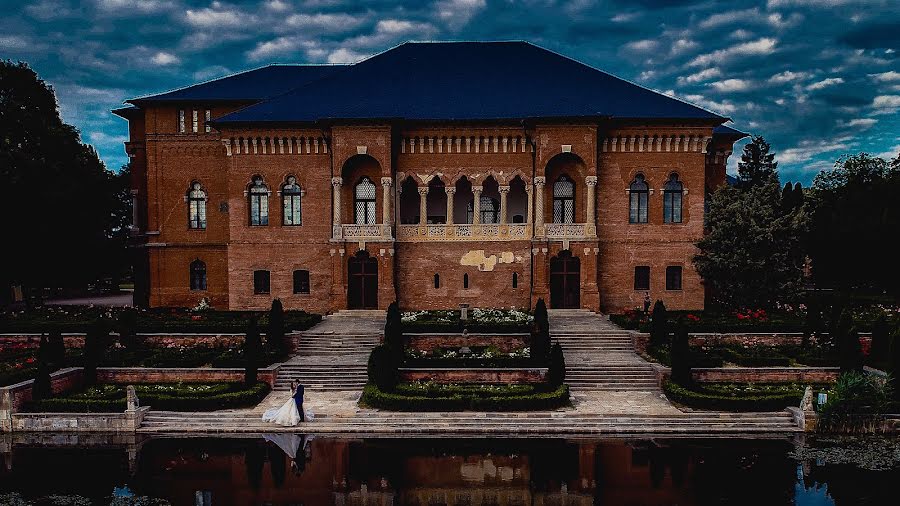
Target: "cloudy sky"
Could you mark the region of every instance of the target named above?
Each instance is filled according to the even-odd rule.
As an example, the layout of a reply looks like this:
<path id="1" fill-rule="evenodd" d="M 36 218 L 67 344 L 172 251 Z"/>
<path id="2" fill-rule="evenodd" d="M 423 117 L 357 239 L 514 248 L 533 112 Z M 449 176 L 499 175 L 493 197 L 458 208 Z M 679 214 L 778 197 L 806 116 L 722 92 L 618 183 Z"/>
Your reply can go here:
<path id="1" fill-rule="evenodd" d="M 900 2 L 893 0 L 416 0 L 255 0 L 249 1 L 163 0 L 0 0 L 0 58 L 27 61 L 56 89 L 64 119 L 80 128 L 85 141 L 95 145 L 110 169 L 127 162 L 122 145 L 126 135 L 126 123 L 108 112 L 127 98 L 162 91 L 270 63 L 353 62 L 407 40 L 527 40 L 654 89 L 688 100 L 734 119 L 734 127 L 767 137 L 777 152 L 783 179 L 808 181 L 843 153 L 864 151 L 887 157 L 900 153 Z"/>

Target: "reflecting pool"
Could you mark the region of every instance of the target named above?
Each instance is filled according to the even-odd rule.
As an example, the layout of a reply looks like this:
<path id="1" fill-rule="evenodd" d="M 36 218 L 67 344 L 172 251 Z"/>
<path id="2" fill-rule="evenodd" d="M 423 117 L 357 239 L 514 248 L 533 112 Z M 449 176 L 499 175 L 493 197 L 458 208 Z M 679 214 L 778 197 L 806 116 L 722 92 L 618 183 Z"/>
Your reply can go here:
<path id="1" fill-rule="evenodd" d="M 801 437 L 787 439 L 653 439 L 649 440 L 539 439 L 345 439 L 283 434 L 234 438 L 105 439 L 101 437 L 77 440 L 61 436 L 1 440 L 3 465 L 0 469 L 0 504 L 60 504 L 295 505 L 669 505 L 743 504 L 766 505 L 896 504 L 893 486 L 900 482 L 895 442 L 887 441 L 886 459 L 866 466 L 840 455 L 840 451 Z M 857 450 L 871 447 L 867 441 L 855 441 Z"/>

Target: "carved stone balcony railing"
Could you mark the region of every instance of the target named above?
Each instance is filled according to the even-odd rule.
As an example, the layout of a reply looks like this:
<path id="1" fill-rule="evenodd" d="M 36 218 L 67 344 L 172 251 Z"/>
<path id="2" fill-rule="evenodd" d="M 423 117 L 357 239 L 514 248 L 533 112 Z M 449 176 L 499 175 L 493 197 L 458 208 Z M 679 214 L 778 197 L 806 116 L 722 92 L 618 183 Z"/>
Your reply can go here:
<path id="1" fill-rule="evenodd" d="M 596 238 L 597 234 L 596 225 L 591 223 L 549 223 L 544 225 L 544 231 L 538 231 L 538 236 L 542 236 L 552 240 L 567 240 L 587 238 Z"/>
<path id="2" fill-rule="evenodd" d="M 342 225 L 333 225 L 333 240 L 361 240 L 377 241 L 392 240 L 391 225 L 374 224 L 370 225 L 344 224 Z"/>
<path id="3" fill-rule="evenodd" d="M 430 224 L 428 225 L 399 225 L 396 240 L 410 242 L 439 241 L 494 241 L 531 240 L 531 225 L 527 224 Z"/>

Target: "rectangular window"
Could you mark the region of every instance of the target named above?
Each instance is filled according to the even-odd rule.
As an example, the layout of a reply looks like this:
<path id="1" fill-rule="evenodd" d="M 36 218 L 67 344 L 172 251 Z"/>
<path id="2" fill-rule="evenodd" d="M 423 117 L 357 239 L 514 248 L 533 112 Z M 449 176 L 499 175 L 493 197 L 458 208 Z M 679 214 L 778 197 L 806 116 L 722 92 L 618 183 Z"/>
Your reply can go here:
<path id="1" fill-rule="evenodd" d="M 261 294 L 270 294 L 270 272 L 265 270 L 258 270 L 253 273 L 254 294 L 260 295 Z"/>
<path id="2" fill-rule="evenodd" d="M 293 273 L 293 294 L 306 294 L 310 293 L 310 284 L 309 271 L 305 270 L 295 270 Z"/>
<path id="3" fill-rule="evenodd" d="M 664 192 L 664 223 L 682 223 L 682 192 L 668 192 Z"/>
<path id="4" fill-rule="evenodd" d="M 648 193 L 645 191 L 630 191 L 630 208 L 629 219 L 630 223 L 648 223 Z"/>
<path id="5" fill-rule="evenodd" d="M 197 134 L 199 127 L 198 114 L 198 110 L 193 110 L 192 113 L 192 132 Z"/>
<path id="6" fill-rule="evenodd" d="M 682 266 L 666 266 L 666 290 L 682 290 Z"/>
<path id="7" fill-rule="evenodd" d="M 189 203 L 189 228 L 200 230 L 206 229 L 206 206 L 205 200 L 197 199 L 191 199 Z"/>
<path id="8" fill-rule="evenodd" d="M 264 193 L 251 193 L 250 198 L 251 213 L 250 216 L 250 224 L 253 226 L 264 226 L 268 225 L 268 195 Z"/>
<path id="9" fill-rule="evenodd" d="M 185 133 L 185 112 L 183 109 L 178 111 L 178 132 L 181 133 Z"/>
<path id="10" fill-rule="evenodd" d="M 634 270 L 634 290 L 650 290 L 650 266 L 636 266 Z"/>
<path id="11" fill-rule="evenodd" d="M 211 110 L 206 109 L 205 111 L 204 126 L 206 134 L 211 132 L 211 127 L 210 123 L 211 119 Z"/>

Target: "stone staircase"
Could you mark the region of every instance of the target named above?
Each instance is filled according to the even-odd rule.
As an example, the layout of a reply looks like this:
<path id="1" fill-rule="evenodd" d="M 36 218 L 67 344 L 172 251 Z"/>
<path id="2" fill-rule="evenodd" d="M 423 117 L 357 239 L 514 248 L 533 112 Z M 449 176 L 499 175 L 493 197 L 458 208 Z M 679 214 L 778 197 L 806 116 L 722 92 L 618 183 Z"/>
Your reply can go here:
<path id="1" fill-rule="evenodd" d="M 379 310 L 344 310 L 325 317 L 321 323 L 306 331 L 295 333 L 293 337 L 296 355 L 281 366 L 274 390 L 288 390 L 292 381 L 300 381 L 307 390 L 361 390 L 367 380 L 366 364 L 371 349 L 380 342 L 386 313 Z"/>
<path id="2" fill-rule="evenodd" d="M 646 391 L 655 391 L 659 389 L 656 373 L 652 366 L 634 352 L 631 334 L 617 327 L 601 315 L 585 310 L 549 310 L 551 341 L 560 343 L 565 354 L 567 367 L 566 382 L 575 390 Z"/>
<path id="3" fill-rule="evenodd" d="M 447 412 L 429 413 L 362 411 L 351 415 L 317 415 L 312 422 L 303 423 L 296 427 L 283 427 L 262 422 L 259 414 L 250 412 L 179 413 L 175 412 L 152 411 L 145 416 L 139 433 L 200 433 L 233 432 L 253 433 L 296 432 L 314 434 L 359 434 L 393 436 L 424 435 L 502 435 L 507 436 L 552 435 L 629 434 L 703 434 L 710 435 L 733 434 L 782 434 L 799 431 L 789 412 L 734 413 L 697 412 L 663 415 L 605 414 L 576 413 L 567 411 L 516 413 Z"/>

